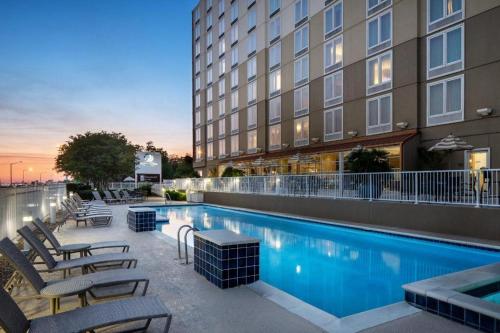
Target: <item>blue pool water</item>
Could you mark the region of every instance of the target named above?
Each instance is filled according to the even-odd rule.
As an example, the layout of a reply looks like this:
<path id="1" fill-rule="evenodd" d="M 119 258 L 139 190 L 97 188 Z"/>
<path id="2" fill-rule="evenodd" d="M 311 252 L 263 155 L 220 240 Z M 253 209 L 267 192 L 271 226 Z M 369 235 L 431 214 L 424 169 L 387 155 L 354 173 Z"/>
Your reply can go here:
<path id="1" fill-rule="evenodd" d="M 403 300 L 402 284 L 500 261 L 500 252 L 495 252 L 415 239 L 321 224 L 294 219 L 277 217 L 203 205 L 194 206 L 156 207 L 158 214 L 169 217 L 171 223 L 158 226 L 162 232 L 175 237 L 179 226 L 186 223 L 193 224 L 200 230 L 215 229 L 226 229 L 261 239 L 260 272 L 261 280 L 321 309 L 338 317 L 343 317 Z"/>

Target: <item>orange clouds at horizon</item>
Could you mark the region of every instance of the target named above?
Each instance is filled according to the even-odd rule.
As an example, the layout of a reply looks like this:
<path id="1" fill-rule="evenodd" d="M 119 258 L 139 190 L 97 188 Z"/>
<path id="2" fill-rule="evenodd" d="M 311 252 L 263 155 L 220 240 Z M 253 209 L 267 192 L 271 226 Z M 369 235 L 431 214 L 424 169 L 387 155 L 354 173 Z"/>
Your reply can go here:
<path id="1" fill-rule="evenodd" d="M 65 178 L 63 174 L 58 173 L 54 170 L 55 164 L 55 156 L 47 154 L 24 154 L 20 153 L 8 154 L 0 154 L 0 184 L 4 185 L 10 183 L 10 163 L 22 161 L 22 163 L 19 163 L 12 166 L 12 179 L 14 183 L 20 183 L 23 178 L 23 170 L 24 172 L 24 181 L 27 183 L 42 180 L 42 182 L 49 180 L 59 181 Z"/>

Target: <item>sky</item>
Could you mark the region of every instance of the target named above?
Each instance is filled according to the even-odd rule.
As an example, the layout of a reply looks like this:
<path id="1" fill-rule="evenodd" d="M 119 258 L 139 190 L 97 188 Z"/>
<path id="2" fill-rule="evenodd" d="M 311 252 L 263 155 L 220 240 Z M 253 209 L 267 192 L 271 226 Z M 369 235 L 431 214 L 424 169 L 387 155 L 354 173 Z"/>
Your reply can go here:
<path id="1" fill-rule="evenodd" d="M 191 153 L 191 11 L 196 4 L 197 0 L 0 0 L 0 183 L 9 183 L 9 162 L 24 161 L 13 167 L 14 181 L 20 181 L 24 168 L 26 181 L 39 179 L 42 172 L 42 180 L 62 178 L 53 169 L 58 147 L 74 134 L 101 130 L 121 132 L 134 144 L 144 144 L 150 140 L 157 146 L 163 147 L 171 154 Z"/>

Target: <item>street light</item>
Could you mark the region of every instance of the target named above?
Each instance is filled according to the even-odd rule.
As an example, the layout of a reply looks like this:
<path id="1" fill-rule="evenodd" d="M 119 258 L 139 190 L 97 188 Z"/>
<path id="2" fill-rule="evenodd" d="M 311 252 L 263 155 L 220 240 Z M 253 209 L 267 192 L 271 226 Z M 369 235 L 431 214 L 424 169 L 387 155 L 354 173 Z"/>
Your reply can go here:
<path id="1" fill-rule="evenodd" d="M 25 181 L 25 171 L 31 172 L 34 170 L 32 169 L 34 168 L 30 167 L 27 169 L 23 169 L 22 178 L 22 182 L 24 185 Z"/>
<path id="2" fill-rule="evenodd" d="M 16 161 L 18 162 L 13 162 L 9 163 L 10 167 L 10 186 L 14 185 L 13 184 L 13 180 L 12 175 L 13 165 L 19 164 L 24 162 L 20 161 Z"/>

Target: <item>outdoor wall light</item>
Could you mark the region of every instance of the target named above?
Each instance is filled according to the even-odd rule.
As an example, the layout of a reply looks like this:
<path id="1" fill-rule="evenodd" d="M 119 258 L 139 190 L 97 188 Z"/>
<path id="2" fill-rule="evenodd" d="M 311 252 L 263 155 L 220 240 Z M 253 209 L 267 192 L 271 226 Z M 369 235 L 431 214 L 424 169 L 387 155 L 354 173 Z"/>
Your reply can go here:
<path id="1" fill-rule="evenodd" d="M 290 145 L 287 143 L 283 143 L 282 146 L 284 148 L 288 148 Z"/>
<path id="2" fill-rule="evenodd" d="M 479 116 L 484 117 L 488 116 L 492 114 L 493 110 L 492 108 L 479 108 L 481 109 L 477 109 L 476 111 Z"/>
<path id="3" fill-rule="evenodd" d="M 358 131 L 354 130 L 350 130 L 352 131 L 348 131 L 347 134 L 352 137 L 354 137 L 358 135 Z"/>
<path id="4" fill-rule="evenodd" d="M 316 137 L 315 137 L 310 140 L 314 143 L 319 143 L 320 142 L 320 138 Z"/>
<path id="5" fill-rule="evenodd" d="M 52 202 L 51 204 L 50 202 L 50 207 L 55 207 L 58 205 L 54 202 Z"/>
<path id="6" fill-rule="evenodd" d="M 409 124 L 407 123 L 409 122 L 405 122 L 406 121 L 402 122 L 398 122 L 396 125 L 398 128 L 403 129 L 407 128 Z"/>
<path id="7" fill-rule="evenodd" d="M 22 221 L 28 223 L 26 222 L 31 222 L 33 221 L 33 217 L 31 216 L 24 216 L 22 220 Z"/>
<path id="8" fill-rule="evenodd" d="M 264 150 L 263 149 L 259 147 L 255 149 L 257 150 L 256 151 L 259 153 L 260 153 Z"/>

